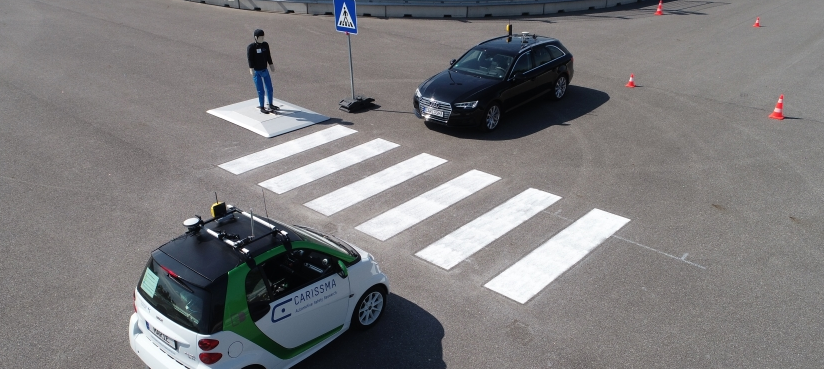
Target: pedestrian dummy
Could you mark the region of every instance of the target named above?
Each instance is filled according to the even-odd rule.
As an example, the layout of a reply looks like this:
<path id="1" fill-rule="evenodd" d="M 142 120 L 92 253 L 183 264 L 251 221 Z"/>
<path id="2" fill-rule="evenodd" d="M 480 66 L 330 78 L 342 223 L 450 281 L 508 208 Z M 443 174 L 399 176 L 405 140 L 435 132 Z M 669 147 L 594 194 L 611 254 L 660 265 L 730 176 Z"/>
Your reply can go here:
<path id="1" fill-rule="evenodd" d="M 254 32 L 254 42 L 247 46 L 247 55 L 248 63 L 257 91 L 260 105 L 258 107 L 262 113 L 268 114 L 279 109 L 273 105 L 273 88 L 269 71 L 275 72 L 268 43 L 264 41 L 264 31 L 258 28 Z M 267 95 L 268 107 L 264 103 L 264 95 Z"/>

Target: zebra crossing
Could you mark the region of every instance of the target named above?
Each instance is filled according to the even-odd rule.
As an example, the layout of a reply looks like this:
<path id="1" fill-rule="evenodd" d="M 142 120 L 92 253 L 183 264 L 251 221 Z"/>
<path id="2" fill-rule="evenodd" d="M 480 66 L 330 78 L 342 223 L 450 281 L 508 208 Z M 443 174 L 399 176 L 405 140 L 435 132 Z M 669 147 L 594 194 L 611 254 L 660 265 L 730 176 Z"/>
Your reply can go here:
<path id="1" fill-rule="evenodd" d="M 282 194 L 290 190 L 324 177 L 400 146 L 396 144 L 382 139 L 376 139 L 318 161 L 275 177 L 260 183 L 259 185 L 278 194 Z"/>
<path id="2" fill-rule="evenodd" d="M 447 162 L 447 160 L 424 153 L 385 169 L 368 177 L 304 204 L 304 205 L 325 215 L 329 216 L 358 203 L 414 177 Z"/>
<path id="3" fill-rule="evenodd" d="M 448 270 L 516 227 L 560 199 L 560 197 L 546 192 L 530 188 L 432 244 L 417 253 L 417 256 L 434 264 Z"/>
<path id="4" fill-rule="evenodd" d="M 629 219 L 598 209 L 593 209 L 486 283 L 484 287 L 523 305 L 628 223 Z M 532 188 L 528 188 L 480 216 L 417 252 L 415 256 L 445 270 L 449 270 L 560 200 L 560 196 Z M 473 169 L 436 186 L 425 192 L 358 225 L 354 229 L 384 242 L 396 235 L 424 222 L 429 218 L 499 181 L 500 177 Z M 308 202 L 303 205 L 326 216 L 331 216 L 444 164 L 447 160 L 424 152 Z M 378 138 L 261 182 L 260 186 L 278 194 L 282 194 L 397 148 L 398 144 Z M 354 134 L 355 130 L 341 126 L 334 126 L 219 165 L 223 169 L 237 175 L 253 170 Z"/>
<path id="5" fill-rule="evenodd" d="M 472 170 L 441 185 L 382 214 L 354 228 L 378 239 L 383 241 L 417 224 L 500 179 L 501 178 L 476 170 Z"/>

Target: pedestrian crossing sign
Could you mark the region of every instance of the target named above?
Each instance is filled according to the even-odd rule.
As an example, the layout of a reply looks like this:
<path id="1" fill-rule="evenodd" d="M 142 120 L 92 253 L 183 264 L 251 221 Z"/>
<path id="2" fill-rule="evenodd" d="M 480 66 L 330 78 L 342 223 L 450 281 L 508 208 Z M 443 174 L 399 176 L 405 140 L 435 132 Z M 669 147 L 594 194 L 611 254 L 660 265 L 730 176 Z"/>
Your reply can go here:
<path id="1" fill-rule="evenodd" d="M 334 0 L 334 8 L 335 12 L 334 17 L 336 24 L 336 31 L 352 34 L 357 34 L 357 24 L 355 0 Z"/>

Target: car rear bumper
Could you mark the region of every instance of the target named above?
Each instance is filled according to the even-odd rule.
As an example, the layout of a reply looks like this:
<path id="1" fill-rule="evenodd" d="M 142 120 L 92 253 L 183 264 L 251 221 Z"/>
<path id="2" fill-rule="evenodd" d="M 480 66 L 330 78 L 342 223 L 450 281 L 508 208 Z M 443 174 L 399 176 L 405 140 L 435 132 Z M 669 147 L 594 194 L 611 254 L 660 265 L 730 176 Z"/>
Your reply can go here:
<path id="1" fill-rule="evenodd" d="M 130 345 L 132 349 L 138 356 L 149 368 L 156 369 L 166 368 L 173 369 L 189 369 L 175 360 L 168 355 L 148 338 L 140 328 L 137 314 L 135 312 L 131 317 L 129 325 L 129 333 Z"/>

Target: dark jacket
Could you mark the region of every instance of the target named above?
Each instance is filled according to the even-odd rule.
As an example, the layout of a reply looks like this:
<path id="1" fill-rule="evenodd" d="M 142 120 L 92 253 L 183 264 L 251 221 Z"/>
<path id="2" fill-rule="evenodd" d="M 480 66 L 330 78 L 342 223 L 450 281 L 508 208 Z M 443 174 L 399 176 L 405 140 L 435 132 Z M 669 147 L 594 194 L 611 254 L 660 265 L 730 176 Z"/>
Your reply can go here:
<path id="1" fill-rule="evenodd" d="M 247 56 L 249 68 L 252 68 L 258 71 L 266 69 L 269 64 L 273 64 L 268 44 L 267 42 L 259 43 L 254 42 L 247 46 Z"/>

